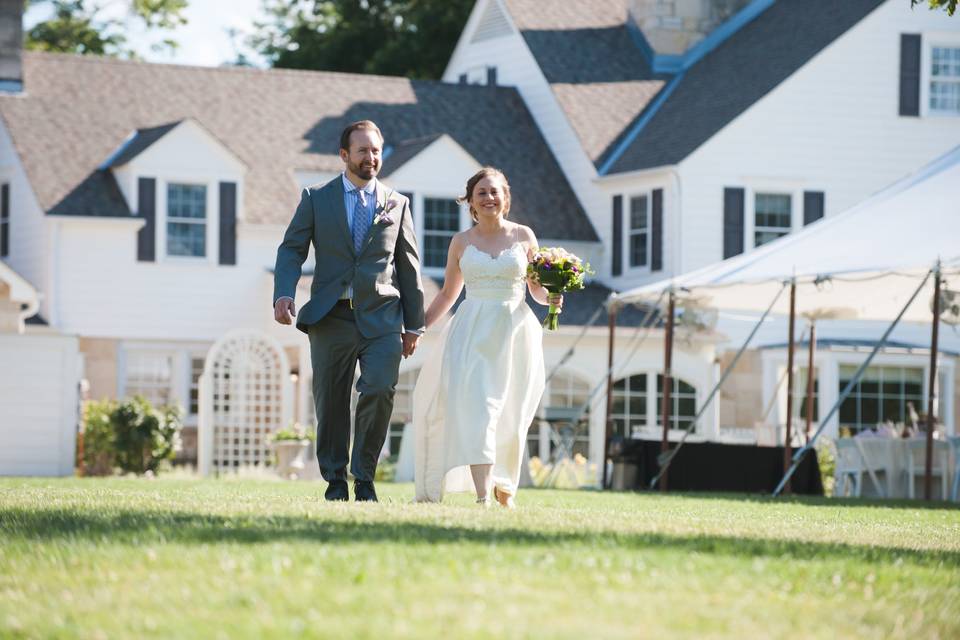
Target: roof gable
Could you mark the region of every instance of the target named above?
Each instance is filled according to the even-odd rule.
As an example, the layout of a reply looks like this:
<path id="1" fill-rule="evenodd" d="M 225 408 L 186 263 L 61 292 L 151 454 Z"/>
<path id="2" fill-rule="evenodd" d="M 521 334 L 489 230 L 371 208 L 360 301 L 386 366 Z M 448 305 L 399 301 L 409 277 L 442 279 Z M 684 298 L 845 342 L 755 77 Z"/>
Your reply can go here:
<path id="1" fill-rule="evenodd" d="M 248 169 L 244 179 L 245 220 L 252 223 L 286 224 L 297 200 L 295 171 L 338 172 L 343 169 L 338 153 L 339 132 L 352 121 L 370 118 L 379 124 L 388 143 L 446 132 L 480 163 L 498 166 L 506 172 L 515 188 L 513 214 L 540 233 L 559 215 L 567 238 L 596 241 L 597 235 L 516 89 L 504 87 L 476 87 L 381 76 L 307 71 L 188 67 L 34 52 L 23 53 L 25 96 L 0 96 L 0 112 L 43 210 L 67 214 L 78 209 L 108 215 L 130 214 L 111 174 L 98 168 L 133 131 L 192 118 L 231 151 Z M 550 220 L 539 213 L 550 210 Z"/>

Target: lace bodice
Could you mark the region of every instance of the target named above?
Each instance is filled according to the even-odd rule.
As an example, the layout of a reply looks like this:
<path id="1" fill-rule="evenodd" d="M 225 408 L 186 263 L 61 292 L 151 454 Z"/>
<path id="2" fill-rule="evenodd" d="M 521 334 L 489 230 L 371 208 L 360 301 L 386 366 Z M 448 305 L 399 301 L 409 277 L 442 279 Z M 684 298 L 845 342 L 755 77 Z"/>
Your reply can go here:
<path id="1" fill-rule="evenodd" d="M 466 288 L 467 298 L 501 300 L 505 301 L 522 299 L 525 294 L 525 283 L 527 263 L 527 255 L 522 243 L 514 242 L 509 248 L 502 251 L 495 258 L 469 243 L 460 258 L 460 266 Z"/>

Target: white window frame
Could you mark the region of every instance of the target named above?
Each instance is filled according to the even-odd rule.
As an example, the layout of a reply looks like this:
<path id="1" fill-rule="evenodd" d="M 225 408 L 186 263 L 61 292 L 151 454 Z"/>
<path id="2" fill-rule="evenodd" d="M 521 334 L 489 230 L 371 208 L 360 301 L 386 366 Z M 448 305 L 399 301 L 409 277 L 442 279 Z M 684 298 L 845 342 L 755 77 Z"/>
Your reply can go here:
<path id="1" fill-rule="evenodd" d="M 426 240 L 427 234 L 425 222 L 425 199 L 457 200 L 459 196 L 455 194 L 434 192 L 423 192 L 421 193 L 414 193 L 411 204 L 414 212 L 414 225 L 417 230 L 417 234 L 423 262 L 426 249 Z M 463 231 L 468 228 L 472 221 L 469 214 L 469 207 L 465 204 L 459 206 L 458 230 L 454 233 Z M 424 275 L 442 277 L 445 272 L 445 267 L 427 266 L 423 263 L 420 267 Z"/>
<path id="2" fill-rule="evenodd" d="M 623 214 L 622 254 L 625 258 L 624 262 L 626 267 L 624 271 L 632 274 L 641 273 L 647 273 L 651 272 L 652 250 L 652 191 L 644 191 L 625 195 L 624 199 L 626 203 Z M 632 207 L 635 198 L 646 198 L 646 227 L 644 232 L 646 236 L 646 264 L 634 265 L 632 261 L 632 248 L 631 243 L 633 235 L 639 235 L 640 232 L 635 233 L 632 227 Z"/>
<path id="3" fill-rule="evenodd" d="M 930 109 L 930 85 L 933 80 L 932 75 L 933 50 L 935 47 L 960 48 L 960 33 L 952 32 L 928 32 L 921 35 L 921 71 L 920 100 L 920 113 L 922 117 L 947 118 L 955 118 L 960 117 L 960 113 Z"/>
<path id="4" fill-rule="evenodd" d="M 641 374 L 646 374 L 646 424 L 637 431 L 635 437 L 632 433 L 626 437 L 634 439 L 641 439 L 660 438 L 662 434 L 662 409 L 657 390 L 657 377 L 662 372 L 655 370 L 646 370 L 642 369 L 621 375 L 616 379 L 618 380 Z M 670 376 L 674 381 L 679 380 L 691 385 L 694 389 L 695 412 L 701 408 L 703 390 L 695 384 L 693 377 L 682 375 L 676 371 Z M 689 437 L 692 441 L 703 440 L 707 433 L 704 423 L 707 416 L 703 416 L 694 426 Z M 668 434 L 668 439 L 677 439 L 683 437 L 685 430 L 675 428 L 671 425 Z M 673 409 L 676 403 L 676 399 L 671 392 L 671 423 L 675 422 L 675 415 Z"/>
<path id="5" fill-rule="evenodd" d="M 546 407 L 578 408 L 580 404 L 574 405 L 574 398 L 582 395 L 584 400 L 590 400 L 591 384 L 587 376 L 575 369 L 565 367 L 558 370 L 547 384 L 543 394 L 536 416 L 543 416 Z M 530 456 L 538 456 L 545 461 L 550 459 L 552 449 L 549 431 L 545 428 L 540 428 L 538 435 L 537 450 L 530 450 Z M 579 434 L 575 439 L 575 443 L 590 450 L 590 438 L 592 411 L 593 407 L 591 402 L 583 416 L 588 425 L 587 433 Z M 563 397 L 563 404 L 553 405 L 546 404 L 553 394 Z M 558 388 L 554 388 L 558 381 L 563 385 Z M 530 444 L 530 437 L 526 441 Z"/>
<path id="6" fill-rule="evenodd" d="M 814 365 L 818 372 L 817 412 L 821 420 L 834 404 L 839 396 L 839 370 L 842 365 L 859 366 L 866 358 L 873 347 L 828 347 L 816 351 Z M 763 388 L 763 406 L 767 406 L 777 389 L 774 408 L 768 420 L 773 424 L 786 424 L 786 384 L 776 389 L 776 384 L 786 367 L 786 348 L 764 350 L 762 354 Z M 954 390 L 956 383 L 955 359 L 941 352 L 937 367 L 941 386 L 937 411 L 942 420 L 948 435 L 957 435 L 957 429 L 954 418 Z M 876 355 L 870 366 L 923 368 L 924 407 L 917 409 L 918 413 L 925 413 L 929 381 L 929 351 L 918 347 L 914 350 L 888 348 Z M 839 431 L 839 415 L 835 412 L 823 433 L 823 437 L 836 438 Z M 819 426 L 819 420 L 814 425 L 814 430 Z"/>
<path id="7" fill-rule="evenodd" d="M 756 245 L 755 241 L 756 223 L 756 196 L 759 194 L 790 195 L 791 224 L 789 233 L 793 233 L 803 228 L 803 214 L 802 210 L 804 186 L 797 181 L 759 179 L 750 181 L 750 186 L 745 188 L 744 217 L 744 243 L 745 251 L 750 251 L 764 245 Z"/>
<path id="8" fill-rule="evenodd" d="M 794 224 L 796 217 L 796 201 L 792 192 L 776 191 L 758 190 L 753 192 L 752 201 L 752 205 L 753 213 L 751 217 L 751 222 L 753 226 L 753 232 L 751 235 L 752 246 L 755 248 L 767 243 L 758 244 L 756 237 L 757 233 L 764 231 L 780 232 L 786 229 L 784 236 L 794 232 L 795 228 Z M 786 197 L 789 204 L 789 224 L 785 227 L 772 227 L 766 226 L 760 227 L 757 223 L 757 201 L 760 196 Z"/>
<path id="9" fill-rule="evenodd" d="M 173 264 L 184 264 L 191 265 L 206 264 L 217 265 L 219 257 L 219 193 L 218 189 L 219 179 L 194 175 L 168 175 L 157 179 L 156 208 L 156 225 L 157 261 Z M 168 254 L 167 239 L 168 205 L 168 187 L 172 184 L 180 185 L 204 186 L 206 190 L 206 232 L 205 236 L 206 250 L 204 256 L 176 256 Z M 238 182 L 238 191 L 241 186 Z"/>
<path id="10" fill-rule="evenodd" d="M 182 411 L 181 416 L 183 425 L 193 427 L 198 425 L 198 414 L 190 414 L 190 394 L 192 383 L 192 358 L 205 359 L 212 344 L 181 343 L 123 342 L 118 353 L 117 380 L 118 398 L 127 397 L 127 364 L 133 355 L 147 354 L 172 358 L 172 365 L 169 393 L 170 403 L 179 405 Z"/>

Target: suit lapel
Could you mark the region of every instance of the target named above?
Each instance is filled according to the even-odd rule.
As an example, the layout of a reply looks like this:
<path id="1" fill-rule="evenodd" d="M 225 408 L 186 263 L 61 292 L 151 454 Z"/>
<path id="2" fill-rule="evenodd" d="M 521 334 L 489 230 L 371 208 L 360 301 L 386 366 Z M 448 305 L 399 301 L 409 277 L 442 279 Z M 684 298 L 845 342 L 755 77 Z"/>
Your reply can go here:
<path id="1" fill-rule="evenodd" d="M 340 230 L 352 255 L 356 255 L 352 236 L 347 221 L 347 213 L 344 201 L 344 188 L 342 176 L 334 181 L 334 183 L 328 191 L 328 205 L 335 218 L 334 223 Z"/>
<path id="2" fill-rule="evenodd" d="M 373 236 L 377 231 L 379 226 L 376 221 L 378 217 L 383 210 L 385 205 L 386 195 L 385 189 L 378 179 L 375 185 L 376 204 L 370 226 L 362 243 L 360 252 L 363 253 Z"/>

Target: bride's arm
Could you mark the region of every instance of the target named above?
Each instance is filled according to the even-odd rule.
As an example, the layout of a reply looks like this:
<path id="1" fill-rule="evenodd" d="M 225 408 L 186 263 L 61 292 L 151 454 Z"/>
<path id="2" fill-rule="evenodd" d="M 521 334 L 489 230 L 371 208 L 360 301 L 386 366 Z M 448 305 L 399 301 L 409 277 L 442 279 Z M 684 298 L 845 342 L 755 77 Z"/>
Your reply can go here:
<path id="1" fill-rule="evenodd" d="M 459 296 L 464 284 L 462 275 L 459 265 L 459 260 L 465 247 L 465 241 L 459 233 L 452 238 L 449 247 L 443 287 L 431 303 L 426 313 L 425 322 L 427 328 L 434 324 L 437 320 L 448 312 Z"/>
<path id="2" fill-rule="evenodd" d="M 530 278 L 527 278 L 527 286 L 532 298 L 541 305 L 547 305 L 551 303 L 549 291 L 545 288 Z M 538 243 L 534 233 L 529 227 L 521 226 L 520 229 L 523 242 L 527 250 L 528 261 L 532 259 L 534 253 L 538 247 Z M 562 295 L 556 294 L 552 301 L 562 308 Z"/>

